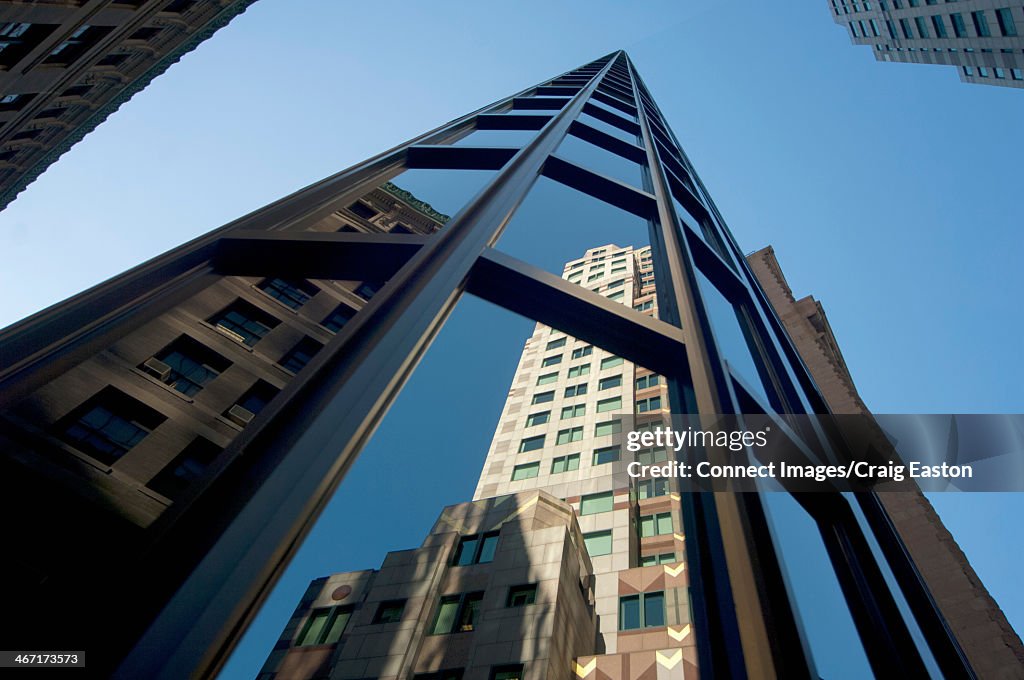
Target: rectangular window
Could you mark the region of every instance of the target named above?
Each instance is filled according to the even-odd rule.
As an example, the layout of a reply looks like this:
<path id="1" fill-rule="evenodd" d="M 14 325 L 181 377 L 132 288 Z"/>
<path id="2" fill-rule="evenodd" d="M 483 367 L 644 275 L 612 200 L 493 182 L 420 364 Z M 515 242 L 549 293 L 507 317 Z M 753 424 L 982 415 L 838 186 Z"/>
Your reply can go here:
<path id="1" fill-rule="evenodd" d="M 577 405 L 564 407 L 561 412 L 561 419 L 569 419 L 583 416 L 585 414 L 586 404 L 579 404 Z"/>
<path id="2" fill-rule="evenodd" d="M 913 39 L 913 35 L 910 23 L 908 19 L 904 18 L 898 20 L 900 25 L 904 38 L 909 39 Z"/>
<path id="3" fill-rule="evenodd" d="M 533 396 L 531 401 L 531 405 L 535 405 L 539 404 L 552 402 L 554 399 L 554 391 L 549 391 L 547 392 L 538 393 Z"/>
<path id="4" fill-rule="evenodd" d="M 574 349 L 572 352 L 572 359 L 579 359 L 592 354 L 593 348 L 592 344 L 584 347 Z"/>
<path id="5" fill-rule="evenodd" d="M 587 394 L 588 388 L 587 383 L 577 385 L 568 387 L 565 389 L 564 396 L 567 398 L 585 395 Z"/>
<path id="6" fill-rule="evenodd" d="M 933 27 L 938 38 L 947 38 L 948 35 L 941 15 L 934 15 L 931 17 L 932 21 Z"/>
<path id="7" fill-rule="evenodd" d="M 646 399 L 638 400 L 636 404 L 636 409 L 638 413 L 660 410 L 661 408 L 661 399 L 659 395 L 658 397 L 653 397 Z"/>
<path id="8" fill-rule="evenodd" d="M 537 477 L 539 474 L 540 464 L 539 462 L 535 462 L 515 466 L 512 474 L 511 481 L 517 481 Z"/>
<path id="9" fill-rule="evenodd" d="M 880 33 L 878 21 L 875 19 L 870 19 L 870 24 L 873 36 L 875 37 L 879 37 Z"/>
<path id="10" fill-rule="evenodd" d="M 543 358 L 541 365 L 543 367 L 547 367 L 559 364 L 562 362 L 562 355 L 553 355 Z"/>
<path id="11" fill-rule="evenodd" d="M 553 458 L 551 472 L 553 474 L 576 470 L 579 468 L 580 454 L 571 454 L 567 456 Z"/>
<path id="12" fill-rule="evenodd" d="M 112 387 L 106 387 L 73 411 L 58 423 L 59 437 L 71 446 L 108 465 L 112 464 L 144 439 L 154 429 L 167 418 L 143 403 Z"/>
<path id="13" fill-rule="evenodd" d="M 275 278 L 264 279 L 257 287 L 266 294 L 292 309 L 299 309 L 321 290 L 313 284 L 305 280 Z"/>
<path id="14" fill-rule="evenodd" d="M 349 606 L 339 607 L 314 609 L 311 614 L 296 641 L 296 646 L 304 646 L 334 644 L 340 639 L 351 617 L 353 609 Z"/>
<path id="15" fill-rule="evenodd" d="M 1012 14 L 1012 10 L 1008 8 L 995 9 L 1000 32 L 1004 36 L 1013 37 L 1018 35 L 1014 20 Z"/>
<path id="16" fill-rule="evenodd" d="M 635 595 L 620 597 L 619 630 L 630 630 L 651 627 L 665 626 L 664 592 L 660 592 L 642 593 Z"/>
<path id="17" fill-rule="evenodd" d="M 602 360 L 600 366 L 601 370 L 617 366 L 622 365 L 623 359 L 617 356 L 609 357 Z"/>
<path id="18" fill-rule="evenodd" d="M 664 554 L 642 556 L 640 559 L 640 567 L 673 563 L 676 561 L 674 553 L 662 553 Z"/>
<path id="19" fill-rule="evenodd" d="M 488 563 L 493 560 L 499 536 L 499 532 L 490 532 L 485 534 L 465 536 L 461 537 L 454 556 L 453 566 L 465 566 L 482 563 Z"/>
<path id="20" fill-rule="evenodd" d="M 669 534 L 673 533 L 672 517 L 670 512 L 665 512 L 652 515 L 642 516 L 640 519 L 640 533 L 641 537 L 646 537 Z"/>
<path id="21" fill-rule="evenodd" d="M 296 374 L 309 363 L 309 361 L 324 347 L 321 343 L 309 337 L 304 337 L 281 358 L 278 364 L 290 372 Z"/>
<path id="22" fill-rule="evenodd" d="M 640 390 L 654 387 L 660 384 L 659 375 L 655 374 L 652 374 L 647 376 L 643 376 L 636 379 L 636 389 Z"/>
<path id="23" fill-rule="evenodd" d="M 519 448 L 518 452 L 523 453 L 541 449 L 544 445 L 545 435 L 539 435 L 522 439 Z"/>
<path id="24" fill-rule="evenodd" d="M 610 463 L 619 460 L 620 454 L 620 450 L 618 446 L 611 446 L 593 450 L 593 466 Z"/>
<path id="25" fill-rule="evenodd" d="M 601 272 L 594 274 L 593 274 L 589 276 L 588 275 L 587 282 L 591 282 L 601 278 L 605 275 Z"/>
<path id="26" fill-rule="evenodd" d="M 584 543 L 590 557 L 609 555 L 612 551 L 612 530 L 604 530 L 583 534 Z"/>
<path id="27" fill-rule="evenodd" d="M 319 324 L 335 334 L 356 314 L 356 310 L 345 304 L 340 304 Z"/>
<path id="28" fill-rule="evenodd" d="M 558 372 L 552 373 L 544 374 L 538 377 L 536 384 L 538 386 L 549 384 L 557 381 L 558 376 Z"/>
<path id="29" fill-rule="evenodd" d="M 619 301 L 624 299 L 624 291 L 619 291 L 607 296 L 608 299 L 612 301 Z"/>
<path id="30" fill-rule="evenodd" d="M 647 301 L 634 305 L 634 310 L 639 311 L 644 311 L 651 310 L 654 305 L 654 300 L 647 300 Z"/>
<path id="31" fill-rule="evenodd" d="M 919 16 L 915 18 L 915 22 L 919 36 L 923 39 L 926 39 L 930 37 L 927 29 L 927 25 L 924 17 Z"/>
<path id="32" fill-rule="evenodd" d="M 590 374 L 590 365 L 588 364 L 578 366 L 570 367 L 568 371 L 567 377 L 571 379 L 581 377 Z"/>
<path id="33" fill-rule="evenodd" d="M 247 346 L 252 347 L 268 334 L 270 330 L 278 325 L 279 320 L 245 301 L 238 299 L 208 321 L 231 338 Z"/>
<path id="34" fill-rule="evenodd" d="M 379 604 L 372 623 L 376 624 L 395 623 L 400 621 L 403 613 L 406 601 L 407 600 L 396 600 L 386 601 Z"/>
<path id="35" fill-rule="evenodd" d="M 567 341 L 566 337 L 562 337 L 555 340 L 550 341 L 547 343 L 546 350 L 547 351 L 563 347 L 565 346 Z"/>
<path id="36" fill-rule="evenodd" d="M 955 36 L 959 38 L 966 37 L 966 27 L 962 15 L 959 13 L 951 13 L 950 18 L 954 33 Z"/>
<path id="37" fill-rule="evenodd" d="M 598 401 L 596 410 L 598 413 L 607 412 L 611 412 L 621 410 L 622 404 L 622 397 L 615 397 L 608 399 Z"/>
<path id="38" fill-rule="evenodd" d="M 537 584 L 528 584 L 524 585 L 510 587 L 506 602 L 506 607 L 521 607 L 531 605 L 536 602 L 537 588 Z"/>
<path id="39" fill-rule="evenodd" d="M 622 431 L 622 425 L 621 420 L 616 419 L 610 421 L 600 422 L 595 425 L 595 437 L 607 436 L 619 433 Z"/>
<path id="40" fill-rule="evenodd" d="M 978 37 L 990 37 L 991 33 L 988 25 L 987 18 L 983 10 L 971 12 L 972 18 Z"/>
<path id="41" fill-rule="evenodd" d="M 505 665 L 493 667 L 491 671 L 490 680 L 523 680 L 523 667 L 520 663 L 519 665 Z"/>
<path id="42" fill-rule="evenodd" d="M 584 515 L 595 514 L 612 511 L 614 503 L 613 491 L 599 493 L 581 496 L 580 515 Z"/>
<path id="43" fill-rule="evenodd" d="M 550 418 L 550 411 L 545 411 L 528 415 L 526 422 L 526 426 L 529 427 L 540 425 L 549 422 Z"/>
<path id="44" fill-rule="evenodd" d="M 475 592 L 458 595 L 449 595 L 441 598 L 438 609 L 430 634 L 435 635 L 449 634 L 457 632 L 468 632 L 473 631 L 478 620 L 484 592 Z"/>
<path id="45" fill-rule="evenodd" d="M 194 396 L 208 383 L 231 365 L 230 361 L 206 346 L 188 336 L 183 335 L 138 367 L 143 371 L 151 375 L 179 392 L 188 396 Z"/>
<path id="46" fill-rule="evenodd" d="M 557 434 L 556 441 L 556 445 L 565 444 L 582 440 L 583 436 L 583 427 L 576 427 L 560 430 Z"/>
<path id="47" fill-rule="evenodd" d="M 212 461 L 221 453 L 222 449 L 203 437 L 197 436 L 190 444 L 152 479 L 146 483 L 147 487 L 168 498 L 175 499 L 185 491 L 192 483 L 201 478 Z"/>
<path id="48" fill-rule="evenodd" d="M 599 391 L 620 387 L 622 384 L 622 374 L 611 376 L 599 380 L 598 387 Z"/>
<path id="49" fill-rule="evenodd" d="M 638 483 L 638 495 L 639 499 L 646 499 L 668 495 L 669 491 L 668 480 L 664 479 L 651 479 L 647 480 L 643 480 Z"/>
<path id="50" fill-rule="evenodd" d="M 891 20 L 886 20 L 887 29 L 892 40 L 896 40 L 898 38 L 894 22 Z"/>

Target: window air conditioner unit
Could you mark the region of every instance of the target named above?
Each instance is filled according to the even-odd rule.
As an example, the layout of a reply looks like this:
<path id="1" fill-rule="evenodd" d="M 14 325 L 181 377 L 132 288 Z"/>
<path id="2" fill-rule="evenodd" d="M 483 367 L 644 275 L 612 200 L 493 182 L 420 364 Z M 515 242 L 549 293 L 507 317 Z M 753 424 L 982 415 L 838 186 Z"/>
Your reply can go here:
<path id="1" fill-rule="evenodd" d="M 155 358 L 150 358 L 144 362 L 143 367 L 144 370 L 162 381 L 166 381 L 169 376 L 172 369 L 169 365 Z"/>
<path id="2" fill-rule="evenodd" d="M 255 414 L 247 409 L 237 404 L 228 409 L 227 417 L 232 421 L 241 426 L 245 426 L 247 424 L 254 418 Z"/>

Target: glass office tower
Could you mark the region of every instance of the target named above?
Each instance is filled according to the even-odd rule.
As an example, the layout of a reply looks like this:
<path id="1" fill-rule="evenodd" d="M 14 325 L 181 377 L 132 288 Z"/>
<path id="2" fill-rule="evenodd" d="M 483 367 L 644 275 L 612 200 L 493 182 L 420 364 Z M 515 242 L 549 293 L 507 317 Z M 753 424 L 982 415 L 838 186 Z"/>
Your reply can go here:
<path id="1" fill-rule="evenodd" d="M 420 560 L 426 580 L 363 609 L 346 609 L 360 579 L 332 585 L 328 607 L 294 634 L 345 655 L 359 623 L 386 628 L 362 632 L 380 656 L 429 637 L 436 658 L 444 636 L 462 632 L 467 646 L 494 606 L 537 618 L 531 651 L 467 671 L 466 677 L 628 676 L 673 677 L 815 677 L 831 658 L 882 674 L 971 676 L 968 665 L 875 494 L 668 493 L 619 481 L 625 457 L 602 442 L 618 413 L 684 413 L 709 426 L 722 414 L 763 414 L 782 424 L 782 414 L 827 413 L 828 408 L 704 187 L 626 54 L 620 51 L 512 95 L 291 195 L 3 331 L 2 416 L 4 515 L 20 551 L 4 568 L 8 623 L 18 643 L 91 649 L 95 667 L 125 677 L 212 674 L 220 665 L 461 295 L 472 295 L 539 322 L 520 370 L 475 500 L 447 510 L 418 553 L 391 558 L 397 580 L 404 559 Z M 485 572 L 518 555 L 537 560 L 538 569 L 492 591 Z M 62 585 L 70 574 L 89 587 L 70 612 Z M 836 456 L 823 430 L 799 431 L 812 450 Z M 478 579 L 438 592 L 453 569 L 482 569 Z M 423 670 L 415 654 L 386 666 L 398 678 Z M 814 581 L 787 578 L 786 564 L 813 564 Z M 819 603 L 827 603 L 825 625 L 802 625 Z M 560 474 L 574 480 L 561 495 L 542 479 Z M 630 666 L 632 653 L 653 655 L 653 667 Z M 566 394 L 584 379 L 590 393 L 578 402 Z M 603 468 L 612 488 L 580 471 Z M 54 631 L 52 611 L 61 611 L 64 624 Z M 554 391 L 552 401 L 525 404 Z"/>

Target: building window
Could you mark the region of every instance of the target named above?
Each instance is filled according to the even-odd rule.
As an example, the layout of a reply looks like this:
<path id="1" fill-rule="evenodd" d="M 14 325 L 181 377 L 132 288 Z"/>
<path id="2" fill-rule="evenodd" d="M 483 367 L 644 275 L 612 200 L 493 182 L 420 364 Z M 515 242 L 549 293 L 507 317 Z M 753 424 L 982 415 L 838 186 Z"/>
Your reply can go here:
<path id="1" fill-rule="evenodd" d="M 520 663 L 519 665 L 505 665 L 494 667 L 491 671 L 490 680 L 523 680 L 523 667 Z"/>
<path id="2" fill-rule="evenodd" d="M 257 413 L 261 411 L 277 394 L 281 390 L 260 379 L 239 399 L 237 403 L 228 409 L 224 415 L 230 420 L 241 426 L 247 425 Z"/>
<path id="3" fill-rule="evenodd" d="M 211 462 L 221 453 L 222 449 L 203 437 L 198 436 L 190 444 L 152 479 L 145 486 L 170 499 L 176 499 L 194 482 L 202 477 Z"/>
<path id="4" fill-rule="evenodd" d="M 564 393 L 564 397 L 568 398 L 586 395 L 588 391 L 588 385 L 584 383 L 578 385 L 567 387 Z"/>
<path id="5" fill-rule="evenodd" d="M 555 349 L 560 348 L 565 346 L 567 341 L 566 337 L 562 337 L 552 341 L 548 342 L 546 347 L 546 351 Z"/>
<path id="6" fill-rule="evenodd" d="M 562 355 L 552 355 L 543 359 L 541 365 L 543 367 L 547 367 L 555 365 L 560 364 L 562 360 Z"/>
<path id="7" fill-rule="evenodd" d="M 0 66 L 8 68 L 13 66 L 43 41 L 57 26 L 53 25 L 45 25 L 17 22 L 0 23 Z"/>
<path id="8" fill-rule="evenodd" d="M 521 607 L 534 604 L 536 602 L 537 584 L 529 584 L 510 587 L 506 602 L 506 607 Z"/>
<path id="9" fill-rule="evenodd" d="M 636 389 L 639 390 L 645 389 L 657 386 L 660 382 L 658 374 L 652 374 L 651 375 L 643 376 L 636 379 Z"/>
<path id="10" fill-rule="evenodd" d="M 540 466 L 540 462 L 534 462 L 515 466 L 512 474 L 511 481 L 518 481 L 538 477 Z"/>
<path id="11" fill-rule="evenodd" d="M 199 392 L 205 384 L 211 381 L 230 366 L 231 362 L 209 348 L 188 336 L 183 335 L 144 363 L 138 368 L 187 396 L 192 396 Z"/>
<path id="12" fill-rule="evenodd" d="M 615 397 L 613 398 L 605 399 L 597 402 L 596 411 L 599 413 L 616 411 L 621 409 L 622 405 L 622 397 Z"/>
<path id="13" fill-rule="evenodd" d="M 547 423 L 550 419 L 550 411 L 545 411 L 528 415 L 526 422 L 526 426 L 529 427 Z"/>
<path id="14" fill-rule="evenodd" d="M 349 606 L 322 608 L 313 610 L 296 641 L 296 646 L 327 645 L 337 643 L 344 631 L 351 617 L 353 609 Z"/>
<path id="15" fill-rule="evenodd" d="M 619 301 L 624 299 L 624 295 L 623 291 L 619 291 L 607 296 L 607 299 L 614 301 Z"/>
<path id="16" fill-rule="evenodd" d="M 658 448 L 654 449 L 649 449 L 638 452 L 636 457 L 638 462 L 644 465 L 650 465 L 668 460 L 667 450 L 663 448 Z"/>
<path id="17" fill-rule="evenodd" d="M 994 67 L 994 77 L 997 79 L 1005 79 L 1005 69 L 998 67 Z"/>
<path id="18" fill-rule="evenodd" d="M 593 450 L 593 464 L 594 466 L 608 463 L 618 461 L 620 456 L 620 450 L 618 446 L 611 446 Z"/>
<path id="19" fill-rule="evenodd" d="M 966 27 L 962 15 L 959 13 L 951 13 L 950 18 L 955 36 L 959 38 L 966 37 Z"/>
<path id="20" fill-rule="evenodd" d="M 612 551 L 612 530 L 604 530 L 583 534 L 584 544 L 591 558 L 610 554 Z"/>
<path id="21" fill-rule="evenodd" d="M 647 301 L 634 305 L 634 310 L 639 311 L 645 311 L 653 309 L 654 304 L 654 300 L 647 300 Z"/>
<path id="22" fill-rule="evenodd" d="M 580 454 L 569 454 L 571 455 L 553 458 L 551 472 L 553 474 L 576 470 L 579 468 Z"/>
<path id="23" fill-rule="evenodd" d="M 638 413 L 660 410 L 661 408 L 661 400 L 660 396 L 638 400 L 636 404 L 636 409 Z"/>
<path id="24" fill-rule="evenodd" d="M 474 564 L 487 563 L 492 562 L 494 556 L 499 537 L 499 532 L 491 532 L 480 535 L 474 535 L 461 537 L 454 556 L 453 566 L 466 566 Z"/>
<path id="25" fill-rule="evenodd" d="M 66 66 L 72 63 L 94 46 L 106 35 L 111 31 L 112 27 L 91 26 L 86 24 L 79 27 L 61 43 L 52 50 L 42 63 Z"/>
<path id="26" fill-rule="evenodd" d="M 561 419 L 569 419 L 583 416 L 585 414 L 586 404 L 577 404 L 579 405 L 568 406 L 564 407 L 561 412 Z"/>
<path id="27" fill-rule="evenodd" d="M 924 17 L 919 16 L 915 18 L 915 22 L 919 36 L 923 39 L 926 39 L 930 37 L 927 29 L 927 25 Z"/>
<path id="28" fill-rule="evenodd" d="M 605 275 L 601 272 L 594 274 L 593 274 L 589 276 L 588 275 L 587 282 L 591 282 L 601 278 Z"/>
<path id="29" fill-rule="evenodd" d="M 572 353 L 572 359 L 579 359 L 592 354 L 593 348 L 592 344 L 587 346 L 579 348 L 574 349 Z"/>
<path id="30" fill-rule="evenodd" d="M 166 417 L 139 401 L 112 387 L 106 387 L 83 404 L 62 420 L 58 426 L 60 438 L 71 446 L 108 465 L 112 464 L 139 443 L 154 429 L 164 421 Z"/>
<path id="31" fill-rule="evenodd" d="M 665 626 L 664 592 L 652 592 L 620 597 L 619 624 L 619 630 L 631 630 L 652 627 Z"/>
<path id="32" fill-rule="evenodd" d="M 544 445 L 545 435 L 539 435 L 522 439 L 519 448 L 519 453 L 523 453 L 541 449 Z"/>
<path id="33" fill-rule="evenodd" d="M 278 363 L 281 366 L 292 373 L 296 374 L 309 363 L 309 361 L 324 347 L 321 343 L 309 337 L 304 337 L 285 354 Z"/>
<path id="34" fill-rule="evenodd" d="M 370 220 L 371 219 L 379 214 L 377 211 L 361 201 L 357 201 L 348 207 L 348 210 L 360 217 L 366 220 Z"/>
<path id="35" fill-rule="evenodd" d="M 668 495 L 669 491 L 668 479 L 649 479 L 638 482 L 638 495 L 639 499 L 646 499 Z"/>
<path id="36" fill-rule="evenodd" d="M 538 377 L 536 384 L 538 386 L 552 383 L 556 381 L 558 377 L 558 373 L 556 372 L 554 373 L 544 374 Z"/>
<path id="37" fill-rule="evenodd" d="M 615 418 L 615 420 L 600 422 L 595 425 L 595 437 L 607 436 L 620 433 L 622 430 L 621 420 Z"/>
<path id="38" fill-rule="evenodd" d="M 356 310 L 344 304 L 339 304 L 321 323 L 322 326 L 334 333 L 338 332 L 349 320 L 355 316 Z"/>
<path id="39" fill-rule="evenodd" d="M 590 371 L 590 364 L 581 365 L 572 367 L 568 370 L 567 378 L 571 379 L 589 375 Z"/>
<path id="40" fill-rule="evenodd" d="M 1024 70 L 1017 68 L 1013 68 L 1011 71 L 1011 78 L 1014 80 L 1024 80 Z"/>
<path id="41" fill-rule="evenodd" d="M 609 491 L 600 493 L 585 495 L 581 497 L 580 515 L 596 514 L 606 512 L 613 510 L 614 500 L 613 492 Z"/>
<path id="42" fill-rule="evenodd" d="M 208 321 L 231 338 L 250 347 L 254 346 L 274 328 L 280 321 L 249 303 L 239 299 Z"/>
<path id="43" fill-rule="evenodd" d="M 659 535 L 664 535 L 673 533 L 673 524 L 670 512 L 653 514 L 640 517 L 640 533 L 641 537 L 649 537 Z"/>
<path id="44" fill-rule="evenodd" d="M 622 384 L 622 374 L 611 376 L 599 380 L 598 387 L 599 391 L 620 387 Z"/>
<path id="45" fill-rule="evenodd" d="M 305 280 L 296 280 L 275 278 L 264 279 L 257 287 L 266 294 L 292 309 L 299 309 L 320 291 L 318 287 Z"/>
<path id="46" fill-rule="evenodd" d="M 538 393 L 533 396 L 531 401 L 531 405 L 535 405 L 539 404 L 552 402 L 554 399 L 554 391 L 549 391 L 547 392 Z"/>
<path id="47" fill-rule="evenodd" d="M 354 289 L 353 293 L 365 300 L 369 300 L 382 288 L 384 284 L 379 282 L 362 282 L 359 286 Z"/>
<path id="48" fill-rule="evenodd" d="M 664 553 L 664 554 L 641 556 L 640 561 L 640 566 L 642 567 L 675 563 L 675 553 Z"/>
<path id="49" fill-rule="evenodd" d="M 372 622 L 374 624 L 378 624 L 395 623 L 401 620 L 406 602 L 403 598 L 402 600 L 393 600 L 381 602 L 378 607 Z"/>
<path id="50" fill-rule="evenodd" d="M 909 39 L 913 39 L 913 35 L 910 23 L 908 19 L 904 18 L 898 20 L 900 25 L 904 38 Z"/>
<path id="51" fill-rule="evenodd" d="M 984 11 L 980 10 L 981 11 L 975 11 L 971 13 L 972 18 L 978 37 L 990 37 L 991 33 L 988 25 L 987 18 Z"/>
<path id="52" fill-rule="evenodd" d="M 464 669 L 449 669 L 431 673 L 427 673 L 417 674 L 413 676 L 414 680 L 462 680 L 464 671 Z"/>
<path id="53" fill-rule="evenodd" d="M 583 436 L 583 427 L 574 427 L 558 431 L 556 439 L 556 445 L 565 444 L 582 440 Z"/>
<path id="54" fill-rule="evenodd" d="M 616 356 L 606 358 L 601 361 L 600 368 L 602 370 L 613 367 L 618 366 L 623 364 L 623 358 Z"/>
<path id="55" fill-rule="evenodd" d="M 484 593 L 480 592 L 461 594 L 442 597 L 438 609 L 430 634 L 437 635 L 473 631 L 478 620 Z"/>
<path id="56" fill-rule="evenodd" d="M 995 9 L 1000 32 L 1004 36 L 1013 37 L 1018 35 L 1014 20 L 1012 14 L 1012 10 L 1008 8 Z"/>

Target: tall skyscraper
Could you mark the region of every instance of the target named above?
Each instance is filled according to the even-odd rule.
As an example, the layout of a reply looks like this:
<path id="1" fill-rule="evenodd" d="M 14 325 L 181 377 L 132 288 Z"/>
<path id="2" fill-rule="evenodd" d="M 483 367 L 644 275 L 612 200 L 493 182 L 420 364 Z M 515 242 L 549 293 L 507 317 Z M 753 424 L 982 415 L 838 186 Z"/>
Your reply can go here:
<path id="1" fill-rule="evenodd" d="M 156 77 L 247 8 L 254 0 L 115 0 L 111 2 L 0 2 L 0 209 L 4 208 L 52 163 Z"/>
<path id="2" fill-rule="evenodd" d="M 608 437 L 626 416 L 647 420 L 670 409 L 712 425 L 722 414 L 764 414 L 785 429 L 782 414 L 828 413 L 828 407 L 675 136 L 625 53 L 617 52 L 514 94 L 291 195 L 0 332 L 0 435 L 5 529 L 20 552 L 4 562 L 5 642 L 20 648 L 86 649 L 92 670 L 122 677 L 182 677 L 215 673 L 461 295 L 474 295 L 537 322 L 473 502 L 447 509 L 421 549 L 389 555 L 381 572 L 349 575 L 309 594 L 317 612 L 295 629 L 304 665 L 324 663 L 323 652 L 383 658 L 365 676 L 437 670 L 476 644 L 476 625 L 498 627 L 493 647 L 471 659 L 467 677 L 550 677 L 571 672 L 626 678 L 662 675 L 817 677 L 839 664 L 865 673 L 970 677 L 970 668 L 875 494 L 676 493 L 655 479 L 632 485 Z M 793 431 L 818 463 L 840 454 L 827 431 Z M 69 612 L 65 585 L 68 574 L 89 585 Z M 808 565 L 814 578 L 791 578 L 786 568 Z"/>
<path id="3" fill-rule="evenodd" d="M 961 0 L 952 5 L 949 0 L 829 0 L 833 19 L 849 31 L 852 42 L 870 47 L 878 61 L 947 65 L 955 66 L 963 82 L 1024 88 L 1024 39 L 1020 31 L 1024 29 L 1024 4 L 1007 0 Z"/>

